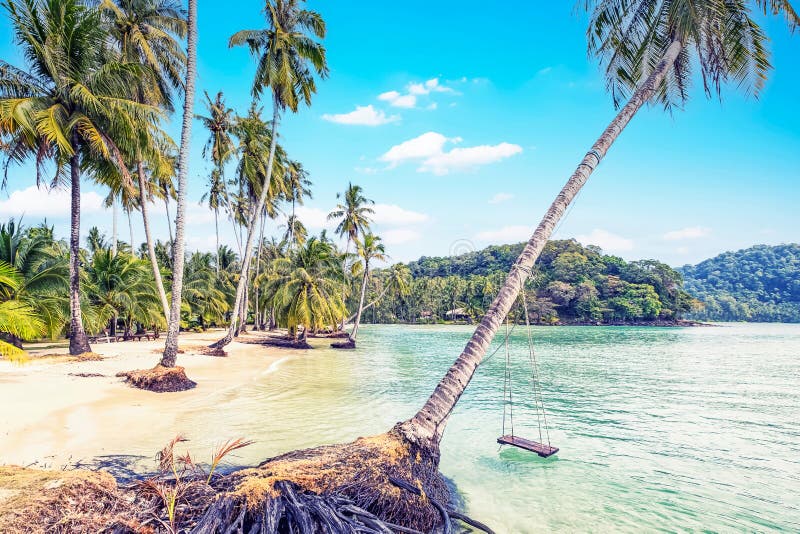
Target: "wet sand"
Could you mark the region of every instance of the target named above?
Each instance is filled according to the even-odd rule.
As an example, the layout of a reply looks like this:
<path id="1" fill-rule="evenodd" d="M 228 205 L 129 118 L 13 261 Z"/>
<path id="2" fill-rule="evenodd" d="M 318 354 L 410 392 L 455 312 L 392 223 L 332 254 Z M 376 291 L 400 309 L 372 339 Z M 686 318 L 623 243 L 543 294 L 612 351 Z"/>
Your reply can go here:
<path id="1" fill-rule="evenodd" d="M 36 358 L 44 354 L 67 353 L 66 346 L 55 347 L 51 344 L 31 345 L 30 351 L 34 358 L 22 366 L 0 360 L 0 463 L 56 468 L 74 465 L 102 466 L 106 463 L 127 469 L 147 470 L 153 467 L 152 455 L 176 434 L 186 435 L 205 454 L 215 443 L 239 436 L 213 435 L 213 429 L 198 428 L 196 412 L 211 403 L 224 403 L 226 394 L 276 369 L 280 362 L 296 352 L 256 345 L 233 342 L 225 349 L 229 357 L 215 357 L 199 354 L 198 349 L 221 337 L 222 330 L 181 334 L 178 364 L 185 367 L 188 376 L 199 384 L 192 391 L 173 393 L 155 393 L 134 389 L 115 376 L 116 372 L 153 367 L 158 361 L 164 340 L 94 344 L 92 350 L 106 359 L 99 361 L 71 361 L 67 358 Z M 80 373 L 103 376 L 75 376 Z"/>

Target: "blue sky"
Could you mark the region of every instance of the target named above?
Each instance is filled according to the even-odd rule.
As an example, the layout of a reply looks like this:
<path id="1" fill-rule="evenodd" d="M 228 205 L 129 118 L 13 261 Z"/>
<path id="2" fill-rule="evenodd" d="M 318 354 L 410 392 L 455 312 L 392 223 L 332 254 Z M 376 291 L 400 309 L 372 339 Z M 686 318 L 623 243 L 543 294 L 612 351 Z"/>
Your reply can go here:
<path id="1" fill-rule="evenodd" d="M 585 16 L 574 12 L 571 2 L 425 2 L 410 0 L 401 7 L 385 2 L 309 2 L 327 20 L 330 78 L 321 82 L 312 107 L 284 117 L 281 134 L 284 147 L 310 171 L 314 196 L 298 214 L 314 232 L 326 224 L 325 216 L 349 181 L 362 185 L 377 205 L 375 231 L 384 237 L 390 257 L 399 261 L 476 249 L 492 243 L 517 242 L 526 238 L 584 153 L 615 114 L 597 63 L 586 55 Z M 800 153 L 800 110 L 796 99 L 800 82 L 800 35 L 792 36 L 781 19 L 759 17 L 771 38 L 773 73 L 758 101 L 728 86 L 722 100 L 707 99 L 697 84 L 685 109 L 669 115 L 659 108 L 646 108 L 633 120 L 589 182 L 555 236 L 598 245 L 627 259 L 656 258 L 674 265 L 695 262 L 723 251 L 752 245 L 800 241 L 800 191 L 797 158 Z M 229 105 L 245 113 L 255 64 L 245 49 L 227 49 L 227 38 L 236 30 L 262 28 L 261 2 L 246 0 L 235 2 L 200 2 L 198 112 L 202 112 L 202 91 L 225 93 Z M 10 167 L 8 191 L 0 193 L 0 218 L 23 214 L 30 225 L 46 216 L 62 237 L 68 235 L 68 205 L 64 192 L 47 194 L 31 189 L 35 179 L 29 167 Z M 205 188 L 210 167 L 200 153 L 207 134 L 195 122 L 190 173 L 189 248 L 213 250 L 213 216 L 197 204 Z M 83 234 L 94 224 L 110 233 L 111 215 L 99 205 L 103 190 L 85 181 Z M 0 24 L 0 57 L 21 66 L 5 16 Z M 153 209 L 156 237 L 167 238 L 162 205 Z M 127 220 L 120 218 L 120 239 L 128 240 Z M 145 238 L 134 213 L 135 241 Z M 232 233 L 225 228 L 222 240 L 235 247 Z M 179 118 L 174 118 L 170 129 L 177 138 Z M 280 220 L 267 226 L 277 234 Z"/>

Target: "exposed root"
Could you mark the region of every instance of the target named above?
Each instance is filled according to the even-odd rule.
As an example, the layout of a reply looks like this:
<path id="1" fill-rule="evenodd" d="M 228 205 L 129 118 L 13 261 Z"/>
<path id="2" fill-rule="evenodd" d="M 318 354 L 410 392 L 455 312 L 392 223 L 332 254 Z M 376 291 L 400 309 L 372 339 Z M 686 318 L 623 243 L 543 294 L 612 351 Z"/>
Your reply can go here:
<path id="1" fill-rule="evenodd" d="M 75 533 L 122 532 L 152 532 L 152 530 L 142 526 L 135 516 L 135 511 L 123 497 L 113 477 L 107 473 L 81 470 L 67 471 L 46 471 L 10 466 L 0 467 L 0 531 L 5 534 L 30 533 Z"/>
<path id="2" fill-rule="evenodd" d="M 185 369 L 179 366 L 173 367 L 164 367 L 159 364 L 155 367 L 151 369 L 130 371 L 117 373 L 116 377 L 123 377 L 132 386 L 137 388 L 155 392 L 174 392 L 183 391 L 194 388 L 197 384 L 186 376 Z"/>
<path id="3" fill-rule="evenodd" d="M 67 375 L 72 376 L 85 378 L 98 377 L 105 377 L 106 375 L 99 373 L 94 373 L 88 372 L 90 373 L 70 373 Z"/>
<path id="4" fill-rule="evenodd" d="M 348 338 L 347 341 L 341 342 L 335 342 L 330 344 L 331 348 L 338 349 L 352 350 L 356 348 L 356 344 L 355 340 Z"/>
<path id="5" fill-rule="evenodd" d="M 327 446 L 292 452 L 266 461 L 258 467 L 233 473 L 226 482 L 227 490 L 209 507 L 196 528 L 196 532 L 213 532 L 235 526 L 245 532 L 305 531 L 312 532 L 351 532 L 346 529 L 331 529 L 338 517 L 332 504 L 340 496 L 350 500 L 356 506 L 388 522 L 427 532 L 432 530 L 441 516 L 429 499 L 448 503 L 449 492 L 438 470 L 439 451 L 437 447 L 424 448 L 414 445 L 394 429 L 387 433 L 357 440 L 348 444 Z M 402 480 L 420 489 L 420 496 L 404 491 L 391 482 L 390 478 Z M 298 495 L 317 504 L 313 507 L 298 506 Z M 316 499 L 312 494 L 324 498 L 327 505 Z"/>

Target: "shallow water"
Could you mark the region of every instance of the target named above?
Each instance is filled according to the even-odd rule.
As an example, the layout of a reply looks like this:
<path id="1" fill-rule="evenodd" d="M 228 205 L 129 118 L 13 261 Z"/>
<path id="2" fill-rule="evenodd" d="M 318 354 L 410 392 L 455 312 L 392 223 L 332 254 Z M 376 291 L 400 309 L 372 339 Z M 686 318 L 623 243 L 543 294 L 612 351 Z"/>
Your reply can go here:
<path id="1" fill-rule="evenodd" d="M 800 530 L 800 325 L 731 325 L 726 327 L 685 329 L 596 327 L 535 328 L 535 344 L 551 442 L 562 450 L 547 460 L 508 447 L 499 451 L 495 440 L 502 426 L 503 350 L 483 365 L 452 416 L 442 447 L 442 471 L 455 482 L 471 514 L 502 532 L 689 530 L 732 531 Z M 277 373 L 233 396 L 230 408 L 252 415 L 238 431 L 282 449 L 338 441 L 381 431 L 415 411 L 456 356 L 471 332 L 471 327 L 410 326 L 366 326 L 357 352 L 315 351 L 311 357 L 286 361 Z M 539 436 L 528 378 L 527 341 L 523 330 L 512 332 L 511 354 L 517 435 Z"/>
<path id="2" fill-rule="evenodd" d="M 452 416 L 442 445 L 442 471 L 455 483 L 471 514 L 501 532 L 564 531 L 800 531 L 800 325 L 732 325 L 716 328 L 541 327 L 533 329 L 551 443 L 562 450 L 548 460 L 511 448 L 499 450 L 495 440 L 502 430 L 504 350 L 483 364 Z M 220 363 L 253 372 L 235 386 L 205 380 L 193 393 L 157 396 L 126 390 L 120 395 L 54 412 L 47 418 L 53 428 L 14 437 L 0 459 L 26 463 L 47 453 L 51 465 L 62 465 L 67 459 L 153 466 L 152 455 L 176 432 L 184 433 L 194 454 L 201 460 L 214 443 L 241 435 L 257 443 L 236 453 L 233 462 L 247 465 L 292 449 L 352 440 L 356 437 L 378 433 L 415 412 L 463 347 L 473 328 L 456 326 L 366 326 L 361 329 L 358 351 L 315 350 L 304 353 L 286 350 L 284 360 L 262 364 L 258 352 Z M 511 368 L 514 379 L 516 434 L 538 439 L 538 426 L 530 389 L 527 341 L 520 327 L 511 336 Z M 31 421 L 32 427 L 44 429 L 48 424 Z"/>

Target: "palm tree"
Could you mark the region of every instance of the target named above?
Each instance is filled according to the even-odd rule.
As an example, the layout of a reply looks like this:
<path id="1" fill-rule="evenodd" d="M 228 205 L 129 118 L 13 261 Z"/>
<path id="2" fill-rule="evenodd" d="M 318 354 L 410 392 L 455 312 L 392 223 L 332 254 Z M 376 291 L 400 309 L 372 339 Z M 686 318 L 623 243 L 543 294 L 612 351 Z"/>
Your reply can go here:
<path id="1" fill-rule="evenodd" d="M 214 267 L 215 257 L 207 253 L 196 252 L 189 257 L 185 267 L 184 290 L 184 306 L 188 311 L 189 327 L 194 323 L 204 329 L 211 323 L 221 324 L 229 307 L 226 291 L 220 287 L 220 277 Z"/>
<path id="2" fill-rule="evenodd" d="M 33 307 L 15 297 L 24 281 L 23 277 L 16 268 L 0 260 L 0 355 L 15 361 L 26 360 L 26 354 L 22 348 L 21 340 L 32 339 L 41 335 L 45 330 L 44 325 Z"/>
<path id="3" fill-rule="evenodd" d="M 210 176 L 209 189 L 202 197 L 202 201 L 208 201 L 208 205 L 215 213 L 216 251 L 219 251 L 219 226 L 218 217 L 220 208 L 224 208 L 228 202 L 226 183 L 224 175 L 224 166 L 234 153 L 235 148 L 231 134 L 231 130 L 234 120 L 234 111 L 225 105 L 223 94 L 220 90 L 213 102 L 206 91 L 205 96 L 208 116 L 197 115 L 210 134 L 203 149 L 203 157 L 210 155 L 215 167 Z"/>
<path id="4" fill-rule="evenodd" d="M 282 238 L 288 245 L 291 251 L 296 247 L 303 246 L 307 240 L 308 236 L 308 231 L 303 223 L 294 215 L 290 215 L 287 219 L 284 234 Z"/>
<path id="5" fill-rule="evenodd" d="M 229 42 L 230 47 L 246 45 L 254 56 L 258 57 L 257 66 L 252 92 L 254 98 L 260 98 L 267 89 L 271 90 L 273 113 L 270 149 L 264 178 L 257 204 L 250 214 L 247 226 L 247 237 L 242 260 L 242 270 L 237 289 L 230 328 L 226 336 L 213 345 L 219 347 L 227 345 L 232 339 L 237 326 L 239 307 L 245 293 L 255 234 L 266 202 L 273 171 L 281 113 L 287 109 L 297 113 L 301 101 L 310 106 L 312 94 L 316 92 L 314 72 L 323 79 L 328 73 L 324 48 L 315 38 L 322 39 L 325 35 L 325 24 L 319 13 L 301 8 L 305 0 L 266 0 L 264 11 L 268 27 L 262 30 L 242 30 L 233 35 Z"/>
<path id="6" fill-rule="evenodd" d="M 153 83 L 141 84 L 135 98 L 141 103 L 162 106 L 168 111 L 172 111 L 172 92 L 183 88 L 182 76 L 186 58 L 178 42 L 186 35 L 185 11 L 179 7 L 171 0 L 115 0 L 102 0 L 100 6 L 108 21 L 109 33 L 123 59 L 128 62 L 140 64 L 146 68 Z M 138 178 L 139 208 L 141 212 L 150 262 L 165 317 L 169 319 L 169 307 L 154 249 L 150 228 L 147 205 L 152 193 L 145 168 L 145 160 L 153 167 L 169 164 L 160 147 L 172 142 L 157 128 L 140 128 L 139 133 L 139 144 L 133 157 Z M 131 248 L 135 246 L 131 237 Z M 130 226 L 130 210 L 128 213 Z"/>
<path id="7" fill-rule="evenodd" d="M 361 288 L 358 309 L 355 320 L 353 329 L 349 338 L 354 348 L 355 346 L 362 313 L 364 308 L 364 302 L 367 289 L 367 285 L 370 275 L 370 263 L 373 261 L 386 261 L 384 245 L 380 242 L 380 238 L 371 233 L 364 234 L 363 241 L 358 242 L 358 255 L 363 262 L 363 270 Z"/>
<path id="8" fill-rule="evenodd" d="M 752 18 L 750 8 L 742 2 L 683 0 L 643 0 L 636 2 L 625 0 L 599 0 L 585 3 L 593 10 L 588 33 L 590 52 L 599 58 L 604 67 L 609 89 L 616 104 L 629 94 L 630 98 L 583 159 L 546 213 L 512 268 L 501 289 L 460 356 L 439 383 L 426 403 L 413 417 L 401 425 L 405 435 L 419 443 L 439 443 L 450 414 L 470 381 L 504 319 L 515 302 L 539 255 L 565 211 L 609 149 L 639 109 L 647 102 L 656 101 L 669 109 L 684 102 L 688 97 L 687 87 L 694 69 L 699 69 L 707 94 L 719 93 L 723 84 L 731 81 L 757 97 L 770 68 L 765 46 L 767 38 Z M 800 22 L 788 2 L 760 0 L 755 4 L 765 10 L 785 13 L 794 27 Z"/>
<path id="9" fill-rule="evenodd" d="M 309 332 L 333 325 L 342 312 L 344 306 L 339 294 L 339 266 L 334 246 L 313 236 L 289 258 L 280 258 L 275 260 L 274 272 L 264 274 L 265 295 L 272 295 L 267 304 L 274 306 L 279 322 L 288 328 L 291 336 L 297 339 L 300 327 L 303 340 Z"/>
<path id="10" fill-rule="evenodd" d="M 374 210 L 370 207 L 375 202 L 363 196 L 363 189 L 359 186 L 348 182 L 348 186 L 343 194 L 337 194 L 337 198 L 343 199 L 328 216 L 328 220 L 339 220 L 336 230 L 336 234 L 347 239 L 343 264 L 343 271 L 347 272 L 346 265 L 350 252 L 350 245 L 370 229 L 371 220 L 370 215 L 374 214 Z M 345 319 L 344 315 L 341 319 L 340 329 L 344 329 Z M 346 295 L 346 284 L 343 288 L 343 301 Z"/>
<path id="11" fill-rule="evenodd" d="M 39 181 L 45 160 L 54 160 L 57 168 L 55 182 L 70 180 L 71 188 L 70 266 L 70 354 L 79 354 L 90 350 L 82 319 L 80 300 L 80 183 L 82 166 L 94 159 L 112 161 L 129 181 L 122 154 L 136 135 L 137 128 L 154 122 L 159 116 L 158 110 L 131 99 L 131 83 L 142 79 L 143 72 L 139 66 L 117 60 L 109 53 L 106 33 L 99 12 L 79 0 L 8 0 L 5 5 L 11 20 L 15 39 L 29 65 L 25 71 L 0 61 L 0 135 L 12 138 L 8 152 L 11 160 L 22 161 L 32 156 L 35 160 Z"/>
<path id="12" fill-rule="evenodd" d="M 291 247 L 295 244 L 303 244 L 296 240 L 294 233 L 295 230 L 294 225 L 290 225 L 288 221 L 294 221 L 298 222 L 296 216 L 296 204 L 303 205 L 305 197 L 312 198 L 311 187 L 311 182 L 308 178 L 308 174 L 300 162 L 291 159 L 286 166 L 285 181 L 286 179 L 286 189 L 288 193 L 288 199 L 291 203 L 291 213 L 287 222 L 288 238 L 285 238 Z M 308 237 L 304 235 L 303 240 Z"/>
<path id="13" fill-rule="evenodd" d="M 389 268 L 387 272 L 383 276 L 381 292 L 363 308 L 362 313 L 377 304 L 387 295 L 391 295 L 396 297 L 409 295 L 411 291 L 412 277 L 410 269 L 404 264 L 395 264 Z M 357 314 L 352 314 L 345 323 L 349 323 L 355 320 Z"/>
<path id="14" fill-rule="evenodd" d="M 12 220 L 0 225 L 0 262 L 4 262 L 14 268 L 20 276 L 20 281 L 11 294 L 14 299 L 24 303 L 34 310 L 37 317 L 41 321 L 48 336 L 54 338 L 61 333 L 68 320 L 68 300 L 66 296 L 68 292 L 68 272 L 67 257 L 59 243 L 54 242 L 52 228 L 42 227 L 28 229 Z"/>
<path id="15" fill-rule="evenodd" d="M 146 325 L 160 324 L 164 322 L 159 311 L 159 302 L 153 287 L 154 282 L 149 272 L 149 268 L 146 262 L 134 256 L 124 253 L 114 255 L 110 248 L 96 251 L 86 269 L 89 300 L 102 323 L 116 322 L 117 317 L 124 319 L 126 336 L 130 334 L 135 323 Z M 116 329 L 114 324 L 112 330 Z"/>
<path id="16" fill-rule="evenodd" d="M 188 0 L 187 41 L 187 60 L 181 140 L 178 161 L 177 209 L 175 239 L 173 250 L 173 263 L 171 301 L 165 348 L 159 365 L 167 368 L 175 366 L 177 356 L 185 256 L 185 228 L 188 169 L 195 90 L 197 42 L 197 0 Z"/>

